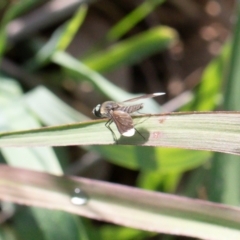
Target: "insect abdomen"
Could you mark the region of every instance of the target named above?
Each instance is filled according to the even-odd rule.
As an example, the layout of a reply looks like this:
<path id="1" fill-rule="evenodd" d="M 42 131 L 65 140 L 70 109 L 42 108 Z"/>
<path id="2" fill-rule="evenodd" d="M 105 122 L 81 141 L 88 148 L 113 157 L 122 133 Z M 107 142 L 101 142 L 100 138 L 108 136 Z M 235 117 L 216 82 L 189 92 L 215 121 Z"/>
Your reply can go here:
<path id="1" fill-rule="evenodd" d="M 141 104 L 143 103 L 129 106 L 122 106 L 120 109 L 120 110 L 130 114 L 139 110 L 143 108 L 143 104 Z"/>

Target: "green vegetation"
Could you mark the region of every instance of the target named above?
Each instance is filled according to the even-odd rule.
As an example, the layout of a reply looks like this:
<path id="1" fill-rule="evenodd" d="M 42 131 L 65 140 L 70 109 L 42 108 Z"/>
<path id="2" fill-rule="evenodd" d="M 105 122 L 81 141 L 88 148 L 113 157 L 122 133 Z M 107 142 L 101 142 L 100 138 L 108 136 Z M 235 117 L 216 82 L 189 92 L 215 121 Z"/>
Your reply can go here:
<path id="1" fill-rule="evenodd" d="M 110 14 L 111 18 L 109 29 L 101 34 L 98 39 L 92 39 L 95 33 L 91 28 L 86 32 L 85 24 L 92 21 L 96 25 L 99 16 L 92 17 L 96 8 L 104 15 L 112 6 L 103 10 L 97 3 L 79 4 L 70 2 L 62 5 L 57 1 L 41 3 L 41 1 L 4 1 L 0 5 L 2 15 L 0 27 L 0 53 L 1 57 L 0 76 L 0 143 L 1 151 L 0 180 L 0 199 L 3 200 L 2 209 L 5 219 L 0 229 L 0 239 L 82 239 L 86 240 L 105 239 L 148 239 L 159 233 L 170 235 L 162 235 L 159 239 L 177 239 L 177 235 L 208 239 L 240 239 L 240 207 L 240 189 L 238 185 L 240 164 L 240 128 L 239 97 L 240 51 L 239 47 L 240 29 L 240 3 L 235 14 L 237 19 L 231 39 L 226 41 L 217 55 L 213 57 L 201 73 L 200 81 L 181 91 L 191 93 L 192 99 L 174 108 L 180 113 L 166 113 L 165 110 L 170 100 L 171 81 L 161 84 L 165 89 L 157 90 L 158 82 L 152 80 L 147 83 L 139 79 L 125 85 L 125 89 L 120 87 L 122 80 L 119 76 L 116 84 L 105 77 L 116 72 L 124 73 L 132 71 L 127 77 L 128 82 L 140 67 L 143 73 L 151 74 L 160 79 L 161 74 L 174 66 L 172 56 L 181 44 L 181 27 L 155 24 L 160 10 L 169 12 L 175 3 L 159 0 L 146 0 L 126 13 L 120 7 Z M 146 85 L 151 91 L 160 92 L 167 91 L 167 97 L 161 97 L 160 102 L 167 102 L 161 106 L 153 100 L 146 101 L 144 112 L 149 114 L 134 117 L 135 126 L 145 136 L 145 140 L 137 135 L 130 138 L 121 137 L 113 123 L 112 127 L 119 140 L 117 145 L 114 141 L 111 133 L 105 126 L 105 120 L 90 120 L 92 107 L 97 99 L 104 100 L 122 101 L 139 95 L 131 93 L 131 84 L 137 89 L 143 89 Z M 194 17 L 194 2 L 192 6 L 178 5 L 174 6 L 189 17 Z M 72 201 L 74 196 L 85 201 L 80 207 Z M 157 55 L 165 59 L 165 66 L 159 65 Z M 153 70 L 148 61 L 154 62 L 158 70 Z M 99 220 L 107 223 L 95 224 L 91 219 Z M 67 175 L 82 175 L 88 178 L 71 177 Z M 78 44 L 87 48 L 78 52 Z M 103 183 L 92 178 L 99 178 L 110 183 Z M 114 167 L 120 171 L 120 177 L 114 172 Z M 192 62 L 199 56 L 191 54 Z M 100 34 L 102 30 L 95 27 L 96 32 Z M 192 198 L 200 198 L 208 201 L 199 201 Z M 112 23 L 114 14 L 118 20 Z M 88 42 L 88 34 L 93 42 Z M 144 29 L 139 30 L 143 22 Z"/>

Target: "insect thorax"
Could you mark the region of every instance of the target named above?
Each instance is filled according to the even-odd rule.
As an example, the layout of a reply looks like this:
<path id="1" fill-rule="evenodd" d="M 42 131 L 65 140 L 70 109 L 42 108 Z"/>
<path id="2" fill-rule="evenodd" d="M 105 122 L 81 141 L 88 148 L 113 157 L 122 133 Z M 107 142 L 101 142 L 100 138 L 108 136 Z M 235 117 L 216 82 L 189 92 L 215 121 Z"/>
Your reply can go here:
<path id="1" fill-rule="evenodd" d="M 130 114 L 135 112 L 143 108 L 143 104 L 141 103 L 139 104 L 131 105 L 127 106 L 121 105 L 123 106 L 119 107 L 119 110 L 123 111 Z"/>
<path id="2" fill-rule="evenodd" d="M 110 112 L 112 110 L 116 110 L 118 108 L 118 104 L 116 102 L 112 101 L 108 101 L 104 102 L 101 106 L 100 111 L 102 117 L 109 117 L 109 118 L 111 117 Z"/>

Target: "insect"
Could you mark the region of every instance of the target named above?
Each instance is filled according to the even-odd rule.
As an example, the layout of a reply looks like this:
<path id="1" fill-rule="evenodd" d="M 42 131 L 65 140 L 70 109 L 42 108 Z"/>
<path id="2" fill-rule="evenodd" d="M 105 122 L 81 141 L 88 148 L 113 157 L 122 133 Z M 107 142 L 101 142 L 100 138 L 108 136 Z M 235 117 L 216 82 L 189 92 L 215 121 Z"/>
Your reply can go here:
<path id="1" fill-rule="evenodd" d="M 92 111 L 95 116 L 99 118 L 107 118 L 109 119 L 105 125 L 111 132 L 114 138 L 115 142 L 117 142 L 117 140 L 116 136 L 110 126 L 113 122 L 115 123 L 120 134 L 126 137 L 130 137 L 134 135 L 136 131 L 144 138 L 134 127 L 133 120 L 131 116 L 131 114 L 143 108 L 143 103 L 134 104 L 130 105 L 128 103 L 137 101 L 137 100 L 156 97 L 162 95 L 166 94 L 164 93 L 155 93 L 151 94 L 148 94 L 133 98 L 120 103 L 112 101 L 107 101 L 101 104 L 98 104 Z"/>

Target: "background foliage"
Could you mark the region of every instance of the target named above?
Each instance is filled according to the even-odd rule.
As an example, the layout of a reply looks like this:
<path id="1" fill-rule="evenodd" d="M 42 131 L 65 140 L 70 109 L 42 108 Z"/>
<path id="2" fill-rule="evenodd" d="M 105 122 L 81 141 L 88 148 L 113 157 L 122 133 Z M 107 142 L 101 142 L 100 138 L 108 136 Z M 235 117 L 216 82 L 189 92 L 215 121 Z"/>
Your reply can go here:
<path id="1" fill-rule="evenodd" d="M 23 1 L 2 1 L 0 5 L 1 22 L 0 29 L 0 52 L 1 56 L 0 75 L 0 126 L 2 132 L 72 123 L 92 118 L 91 110 L 97 104 L 108 99 L 122 101 L 132 97 L 139 93 L 166 92 L 166 96 L 157 99 L 146 104 L 145 112 L 239 110 L 239 31 L 240 27 L 238 2 L 233 0 L 176 1 L 172 0 L 118 1 L 93 1 L 85 3 L 81 1 L 35 1 L 25 0 Z M 92 146 L 84 148 L 73 147 L 57 148 L 2 148 L 1 153 L 1 162 L 12 166 L 47 172 L 59 175 L 63 173 L 70 175 L 76 175 L 148 189 L 198 198 L 238 206 L 240 202 L 239 175 L 239 156 L 190 150 L 132 146 Z M 3 203 L 2 211 L 2 224 L 0 235 L 2 239 L 81 239 L 114 239 L 143 239 L 170 239 L 168 235 L 161 235 L 94 222 L 67 213 Z M 60 228 L 55 229 L 50 227 L 53 221 Z M 177 240 L 181 237 L 170 237 Z"/>

